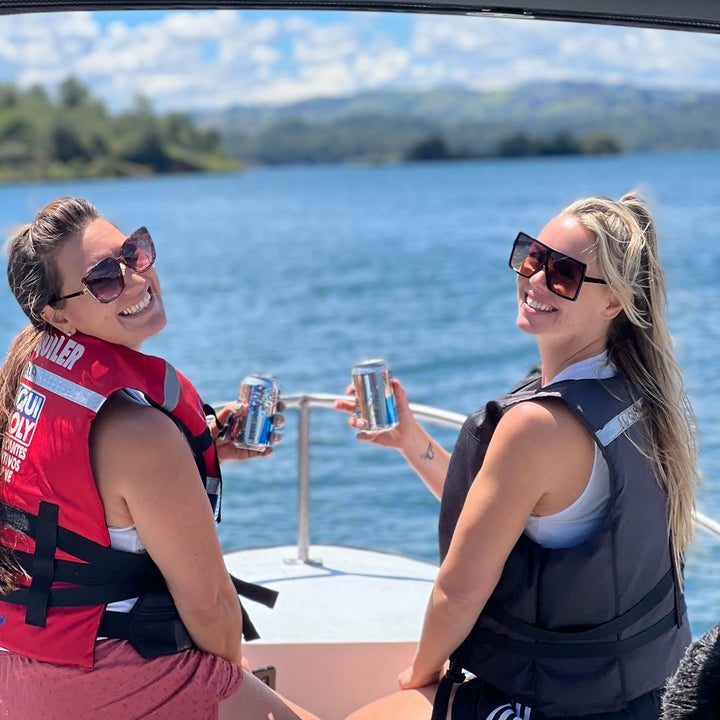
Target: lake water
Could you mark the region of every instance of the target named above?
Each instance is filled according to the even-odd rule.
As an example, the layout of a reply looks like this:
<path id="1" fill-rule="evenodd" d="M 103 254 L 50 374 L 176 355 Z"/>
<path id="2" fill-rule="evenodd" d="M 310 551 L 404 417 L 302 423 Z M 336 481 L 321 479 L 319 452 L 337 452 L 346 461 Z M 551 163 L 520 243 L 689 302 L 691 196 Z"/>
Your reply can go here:
<path id="1" fill-rule="evenodd" d="M 670 297 L 670 322 L 701 431 L 701 466 L 706 478 L 697 503 L 703 512 L 720 519 L 720 360 L 720 280 L 720 153 L 530 159 L 385 166 L 334 166 L 249 169 L 241 174 L 0 186 L 0 228 L 5 236 L 59 194 L 85 196 L 126 232 L 146 224 L 155 239 L 168 319 L 168 328 L 145 344 L 145 352 L 162 355 L 192 379 L 207 402 L 233 399 L 242 375 L 252 372 L 276 375 L 285 394 L 306 391 L 343 393 L 356 360 L 384 356 L 413 401 L 467 414 L 510 387 L 536 360 L 536 342 L 516 329 L 515 275 L 506 267 L 510 246 L 519 229 L 535 235 L 547 220 L 576 198 L 599 193 L 617 197 L 635 187 L 644 192 L 656 213 Z M 372 547 L 437 561 L 436 532 L 438 504 L 396 453 L 357 442 L 343 415 L 318 409 L 311 414 L 311 542 Z M 296 414 L 289 410 L 283 442 L 272 458 L 227 467 L 220 536 L 225 550 L 296 542 Z M 687 579 L 691 618 L 696 635 L 720 619 L 720 544 L 701 535 L 688 560 Z M 25 321 L 8 290 L 0 294 L 0 345 L 4 349 Z M 436 439 L 451 450 L 457 431 L 441 429 Z"/>

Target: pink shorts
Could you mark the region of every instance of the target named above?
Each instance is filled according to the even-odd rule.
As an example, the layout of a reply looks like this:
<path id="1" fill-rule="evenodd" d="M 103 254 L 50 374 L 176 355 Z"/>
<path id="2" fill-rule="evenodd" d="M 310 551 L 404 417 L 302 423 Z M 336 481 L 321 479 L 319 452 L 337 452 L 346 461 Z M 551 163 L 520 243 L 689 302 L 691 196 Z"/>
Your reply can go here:
<path id="1" fill-rule="evenodd" d="M 218 720 L 218 702 L 233 694 L 242 684 L 243 671 L 240 666 L 210 654 L 198 651 L 189 651 L 145 661 L 125 640 L 103 640 L 96 644 L 94 670 L 50 664 L 8 652 L 0 652 L 0 718 L 6 720 L 151 720 Z"/>

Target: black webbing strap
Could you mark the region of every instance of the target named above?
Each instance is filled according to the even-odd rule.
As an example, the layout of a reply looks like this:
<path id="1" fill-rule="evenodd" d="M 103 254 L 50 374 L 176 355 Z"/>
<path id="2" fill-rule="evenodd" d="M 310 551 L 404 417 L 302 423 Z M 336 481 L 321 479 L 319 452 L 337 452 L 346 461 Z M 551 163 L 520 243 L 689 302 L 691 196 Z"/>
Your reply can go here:
<path id="1" fill-rule="evenodd" d="M 524 622 L 514 617 L 498 604 L 490 599 L 486 605 L 483 612 L 491 618 L 507 628 L 532 640 L 563 643 L 597 640 L 608 637 L 623 631 L 644 617 L 661 602 L 664 597 L 671 591 L 675 583 L 673 570 L 671 568 L 661 579 L 651 591 L 626 612 L 610 621 L 582 631 L 550 631 Z"/>
<path id="2" fill-rule="evenodd" d="M 231 575 L 230 576 L 237 593 L 241 596 L 259 603 L 269 608 L 273 608 L 276 602 L 279 592 L 256 584 L 245 582 Z M 243 623 L 243 636 L 247 641 L 258 639 L 260 636 L 242 604 L 241 608 Z"/>
<path id="3" fill-rule="evenodd" d="M 213 406 L 203 402 L 202 408 L 206 418 L 212 417 L 215 421 L 218 430 L 218 434 L 220 434 L 228 427 L 228 422 L 222 423 L 220 422 L 216 411 Z"/>
<path id="4" fill-rule="evenodd" d="M 132 611 L 127 613 L 105 610 L 98 631 L 98 637 L 103 637 L 130 641 L 134 648 L 146 658 L 157 656 L 147 647 L 145 636 L 154 618 L 146 612 L 140 626 Z M 187 642 L 189 635 L 178 613 L 170 614 L 164 612 L 159 616 L 165 628 L 166 650 L 170 647 L 173 638 L 182 640 L 170 651 L 158 654 L 170 654 L 194 647 L 192 641 Z M 242 604 L 241 611 L 243 623 L 242 637 L 247 641 L 258 640 L 260 636 Z M 157 631 L 155 635 L 157 640 Z"/>
<path id="5" fill-rule="evenodd" d="M 82 585 L 96 585 L 118 581 L 119 576 L 125 577 L 153 575 L 157 573 L 157 567 L 149 555 L 142 553 L 121 553 L 130 557 L 119 557 L 114 553 L 108 553 L 106 560 L 102 565 L 77 562 L 66 560 L 55 560 L 54 581 Z M 25 572 L 30 576 L 34 576 L 36 572 L 35 555 L 15 550 L 14 555 Z"/>
<path id="6" fill-rule="evenodd" d="M 232 581 L 238 595 L 261 604 L 269 608 L 273 608 L 276 602 L 279 593 L 276 591 L 257 584 L 247 582 L 230 575 Z"/>
<path id="7" fill-rule="evenodd" d="M 669 550 L 672 564 L 671 567 L 673 573 L 674 583 L 674 593 L 676 617 L 676 624 L 678 628 L 682 627 L 684 615 L 687 607 L 685 602 L 684 591 L 684 558 L 679 569 L 677 567 L 674 558 L 674 546 L 672 534 L 669 539 Z"/>
<path id="8" fill-rule="evenodd" d="M 86 562 L 101 565 L 108 562 L 108 558 L 112 556 L 113 564 L 118 563 L 121 568 L 125 564 L 135 565 L 127 556 L 131 554 L 109 548 L 63 527 L 55 525 L 56 539 L 56 547 L 70 555 Z M 37 542 L 41 517 L 40 512 L 37 516 L 33 514 L 3 503 L 2 508 L 5 520 L 5 526 L 36 541 Z M 41 506 L 48 503 L 40 502 Z"/>
<path id="9" fill-rule="evenodd" d="M 483 629 L 475 629 L 471 636 L 475 640 L 525 657 L 546 658 L 573 658 L 577 659 L 592 658 L 613 657 L 631 652 L 656 639 L 676 625 L 675 610 L 674 606 L 664 617 L 645 630 L 622 640 L 581 642 L 535 642 L 514 639 L 498 635 Z"/>
<path id="10" fill-rule="evenodd" d="M 193 436 L 196 448 L 200 453 L 204 453 L 213 443 L 213 436 L 208 426 L 206 426 L 203 432 L 196 436 Z M 208 409 L 212 409 L 210 405 L 204 404 L 203 407 L 203 412 L 207 415 Z M 219 429 L 221 425 L 217 420 L 217 416 L 213 411 L 212 414 L 215 418 Z"/>
<path id="11" fill-rule="evenodd" d="M 52 583 L 54 579 L 54 558 L 57 545 L 58 515 L 59 506 L 40 500 L 36 530 L 34 561 L 35 572 L 30 587 L 26 589 L 27 597 L 24 603 L 26 607 L 26 624 L 38 627 L 45 627 Z"/>
<path id="12" fill-rule="evenodd" d="M 243 623 L 243 628 L 242 633 L 245 640 L 250 641 L 255 640 L 260 638 L 260 636 L 243 605 L 241 603 L 241 611 Z"/>
<path id="13" fill-rule="evenodd" d="M 162 574 L 149 555 L 130 553 L 111 549 L 73 532 L 58 526 L 58 506 L 42 501 L 38 515 L 2 503 L 6 526 L 34 540 L 36 545 L 35 553 L 16 551 L 15 555 L 23 568 L 32 578 L 30 587 L 18 589 L 2 596 L 2 600 L 9 603 L 26 606 L 26 623 L 41 627 L 45 626 L 48 607 L 79 607 L 94 606 L 168 590 Z M 278 591 L 241 580 L 230 575 L 237 594 L 271 608 L 275 606 Z M 126 639 L 130 632 L 128 614 L 106 612 L 107 624 L 101 627 L 101 636 Z M 246 640 L 258 639 L 259 635 L 242 604 L 243 634 Z M 78 562 L 54 559 L 56 548 L 87 562 Z M 81 587 L 51 588 L 54 582 L 68 582 Z"/>
<path id="14" fill-rule="evenodd" d="M 210 429 L 206 426 L 204 431 L 200 434 L 196 436 L 192 435 L 188 432 L 187 439 L 191 446 L 197 465 L 207 489 L 207 481 L 208 475 L 204 452 L 213 445 L 214 440 Z M 221 523 L 222 487 L 222 476 L 217 478 L 219 483 L 216 500 L 210 499 L 217 523 Z M 204 405 L 202 409 L 209 408 L 210 406 Z M 217 464 L 219 472 L 219 460 Z"/>
<path id="15" fill-rule="evenodd" d="M 205 444 L 205 432 L 196 437 L 182 421 L 168 410 L 145 394 L 146 399 L 151 406 L 159 410 L 173 421 L 183 434 L 192 450 L 195 462 L 204 485 L 207 477 L 207 470 L 203 452 L 209 445 Z M 210 443 L 212 443 L 212 437 L 210 434 Z"/>
<path id="16" fill-rule="evenodd" d="M 132 598 L 152 590 L 161 590 L 166 586 L 160 575 L 158 580 L 154 583 L 150 583 L 147 577 L 139 577 L 132 579 L 125 578 L 116 582 L 82 587 L 62 588 L 51 588 L 46 595 L 45 613 L 48 607 L 85 607 L 102 605 Z M 27 606 L 29 612 L 33 596 L 32 589 L 37 578 L 33 578 L 33 584 L 28 588 L 19 589 L 2 596 L 2 600 L 8 603 Z"/>
<path id="17" fill-rule="evenodd" d="M 436 692 L 433 705 L 431 720 L 446 720 L 449 707 L 451 693 L 454 685 L 465 681 L 465 676 L 462 670 L 461 664 L 455 659 L 451 659 L 449 668 L 445 676 L 441 679 Z"/>

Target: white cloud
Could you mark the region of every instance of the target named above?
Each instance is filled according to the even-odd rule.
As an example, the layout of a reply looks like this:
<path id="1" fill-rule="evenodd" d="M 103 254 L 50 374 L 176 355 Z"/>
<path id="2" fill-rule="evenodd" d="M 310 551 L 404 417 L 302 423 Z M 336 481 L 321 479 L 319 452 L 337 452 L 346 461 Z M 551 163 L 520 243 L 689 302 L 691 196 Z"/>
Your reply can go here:
<path id="1" fill-rule="evenodd" d="M 416 55 L 424 57 L 443 57 L 448 74 L 467 78 L 467 85 L 478 88 L 546 79 L 576 79 L 604 81 L 621 76 L 627 81 L 640 81 L 658 85 L 675 86 L 686 84 L 720 87 L 720 36 L 662 30 L 491 18 L 420 17 L 416 24 L 412 47 Z"/>
<path id="2" fill-rule="evenodd" d="M 639 82 L 657 85 L 720 88 L 720 36 L 694 33 L 489 18 L 361 13 L 274 13 L 227 11 L 175 11 L 161 16 L 133 13 L 132 24 L 123 18 L 108 23 L 102 15 L 84 12 L 0 17 L 0 81 L 13 81 L 24 87 L 39 82 L 51 87 L 71 74 L 87 85 L 114 111 L 130 104 L 138 93 L 150 97 L 158 110 L 216 108 L 234 104 L 283 103 L 320 96 L 347 95 L 363 90 L 391 87 L 425 88 L 449 83 L 474 89 L 491 88 L 532 81 L 566 79 Z"/>
<path id="3" fill-rule="evenodd" d="M 299 66 L 309 63 L 330 62 L 350 56 L 358 50 L 358 40 L 354 28 L 350 25 L 332 25 L 334 26 L 307 27 L 300 33 L 296 33 L 293 43 L 293 59 Z"/>

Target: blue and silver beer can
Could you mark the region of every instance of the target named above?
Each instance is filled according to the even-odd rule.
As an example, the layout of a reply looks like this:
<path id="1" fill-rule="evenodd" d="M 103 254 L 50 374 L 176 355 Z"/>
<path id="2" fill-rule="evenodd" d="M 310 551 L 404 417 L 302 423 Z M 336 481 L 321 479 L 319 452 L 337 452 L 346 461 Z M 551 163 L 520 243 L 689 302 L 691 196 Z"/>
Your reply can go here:
<path id="1" fill-rule="evenodd" d="M 273 417 L 276 413 L 280 395 L 279 383 L 274 377 L 258 375 L 247 375 L 242 381 L 239 391 L 239 399 L 234 411 L 230 434 L 231 441 L 237 447 L 264 452 L 271 444 L 270 440 L 273 427 Z"/>
<path id="2" fill-rule="evenodd" d="M 356 414 L 366 422 L 365 432 L 382 432 L 391 430 L 398 426 L 398 413 L 392 383 L 391 374 L 387 363 L 381 359 L 374 359 L 358 363 L 353 367 L 352 378 L 356 396 Z"/>

